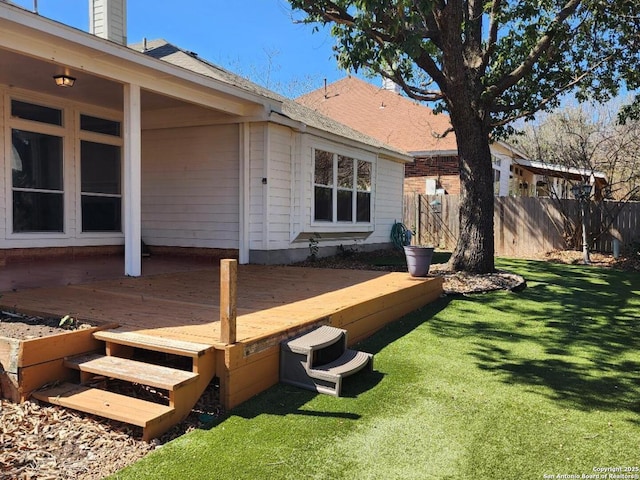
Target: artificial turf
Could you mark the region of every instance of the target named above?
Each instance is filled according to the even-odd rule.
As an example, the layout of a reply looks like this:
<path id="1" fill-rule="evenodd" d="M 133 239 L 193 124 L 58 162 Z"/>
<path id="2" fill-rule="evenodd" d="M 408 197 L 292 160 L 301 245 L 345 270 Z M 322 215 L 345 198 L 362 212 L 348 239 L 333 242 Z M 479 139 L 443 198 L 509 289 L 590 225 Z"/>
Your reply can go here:
<path id="1" fill-rule="evenodd" d="M 344 397 L 334 398 L 280 384 L 235 409 L 208 430 L 196 430 L 168 444 L 111 478 L 120 479 L 476 479 L 621 478 L 608 475 L 640 475 L 640 274 L 522 260 L 498 260 L 498 267 L 524 275 L 529 286 L 518 294 L 504 291 L 471 296 L 443 298 L 393 323 L 357 347 L 375 354 L 374 372 L 350 377 L 343 386 Z"/>

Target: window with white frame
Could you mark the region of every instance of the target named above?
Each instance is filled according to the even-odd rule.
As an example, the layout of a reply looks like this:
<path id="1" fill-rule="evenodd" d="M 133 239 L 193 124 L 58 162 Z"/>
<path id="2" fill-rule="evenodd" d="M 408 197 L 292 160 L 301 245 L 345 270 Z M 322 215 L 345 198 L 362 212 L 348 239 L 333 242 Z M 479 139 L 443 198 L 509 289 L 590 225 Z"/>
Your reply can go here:
<path id="1" fill-rule="evenodd" d="M 122 232 L 122 220 L 121 209 L 122 205 L 121 182 L 121 157 L 120 122 L 82 114 L 80 120 L 81 139 L 80 143 L 81 163 L 81 196 L 82 232 Z"/>
<path id="2" fill-rule="evenodd" d="M 371 223 L 371 204 L 372 166 L 371 162 L 361 160 L 327 151 L 316 149 L 314 153 L 314 221 L 318 222 L 347 223 Z"/>
<path id="3" fill-rule="evenodd" d="M 11 121 L 12 150 L 11 157 L 12 177 L 11 181 L 12 197 L 12 233 L 49 232 L 64 232 L 63 131 L 63 119 L 62 110 L 32 103 L 11 99 Z"/>

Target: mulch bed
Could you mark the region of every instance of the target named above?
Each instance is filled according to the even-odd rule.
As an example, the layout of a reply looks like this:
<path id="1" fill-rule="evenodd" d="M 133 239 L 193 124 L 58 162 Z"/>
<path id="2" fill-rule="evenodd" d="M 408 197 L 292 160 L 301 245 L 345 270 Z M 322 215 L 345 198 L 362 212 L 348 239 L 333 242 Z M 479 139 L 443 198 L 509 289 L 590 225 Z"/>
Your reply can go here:
<path id="1" fill-rule="evenodd" d="M 210 427 L 224 414 L 218 400 L 218 387 L 212 383 L 186 420 L 161 437 L 149 443 L 143 442 L 138 428 L 53 406 L 42 405 L 37 402 L 26 402 L 19 405 L 0 399 L 0 480 L 55 480 L 68 479 L 91 480 L 101 479 L 134 462 L 165 443 L 194 429 Z M 430 275 L 443 275 L 445 293 L 467 295 L 499 289 L 516 290 L 525 286 L 523 277 L 505 272 L 488 275 L 469 275 L 450 271 L 443 265 L 432 265 Z M 48 335 L 70 327 L 59 327 L 60 319 L 48 319 L 0 315 L 0 336 L 21 335 L 26 337 Z M 363 253 L 350 252 L 346 255 L 306 262 L 298 265 L 328 268 L 349 268 L 391 271 L 407 271 L 403 265 L 372 265 L 371 260 L 381 252 Z M 163 393 L 138 385 L 110 381 L 109 389 L 141 398 L 167 401 Z M 636 257 L 614 260 L 609 256 L 592 254 L 592 265 L 604 267 L 619 268 L 629 271 L 640 271 L 640 258 Z M 539 259 L 565 263 L 582 263 L 581 252 L 552 252 Z"/>
<path id="2" fill-rule="evenodd" d="M 211 383 L 187 419 L 159 438 L 148 443 L 141 440 L 141 428 L 33 401 L 16 404 L 0 398 L 0 480 L 61 480 L 65 479 L 94 480 L 101 479 L 133 463 L 165 443 L 197 428 L 210 428 L 223 413 L 219 403 L 217 386 Z M 149 400 L 157 400 L 164 395 L 147 387 L 110 380 L 109 390 Z"/>

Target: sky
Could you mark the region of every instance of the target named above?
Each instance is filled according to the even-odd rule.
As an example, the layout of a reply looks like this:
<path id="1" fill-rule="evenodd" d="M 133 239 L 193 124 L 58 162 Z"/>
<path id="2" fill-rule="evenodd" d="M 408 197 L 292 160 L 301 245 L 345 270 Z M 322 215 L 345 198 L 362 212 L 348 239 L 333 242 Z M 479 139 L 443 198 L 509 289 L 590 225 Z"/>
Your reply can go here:
<path id="1" fill-rule="evenodd" d="M 195 52 L 202 58 L 235 72 L 282 94 L 292 97 L 322 87 L 325 79 L 330 83 L 344 77 L 347 73 L 338 68 L 332 49 L 335 42 L 326 28 L 314 33 L 312 25 L 296 24 L 293 20 L 293 16 L 301 17 L 300 13 L 294 14 L 286 0 L 127 0 L 127 27 L 128 43 L 134 43 L 161 38 L 183 49 Z M 89 30 L 89 0 L 36 0 L 38 13 L 43 16 L 85 31 Z M 34 0 L 12 0 L 12 2 L 30 10 L 34 10 Z"/>

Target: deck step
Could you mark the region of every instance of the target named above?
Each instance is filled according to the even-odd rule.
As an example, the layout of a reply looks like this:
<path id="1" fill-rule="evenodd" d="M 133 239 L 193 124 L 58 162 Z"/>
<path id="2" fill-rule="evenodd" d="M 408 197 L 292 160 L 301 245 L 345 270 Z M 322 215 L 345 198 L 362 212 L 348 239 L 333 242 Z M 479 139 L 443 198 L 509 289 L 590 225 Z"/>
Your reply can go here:
<path id="1" fill-rule="evenodd" d="M 49 389 L 33 392 L 32 397 L 53 404 L 100 416 L 146 428 L 162 422 L 166 417 L 172 416 L 175 410 L 171 407 L 150 402 L 102 390 L 74 384 L 65 383 Z"/>
<path id="2" fill-rule="evenodd" d="M 170 354 L 195 358 L 202 356 L 208 351 L 213 349 L 212 345 L 205 344 L 172 339 L 151 335 L 143 334 L 132 331 L 120 329 L 115 329 L 111 330 L 102 330 L 94 333 L 94 338 L 110 343 L 160 352 Z"/>
<path id="3" fill-rule="evenodd" d="M 373 360 L 373 355 L 365 352 L 347 349 L 339 358 L 330 363 L 314 367 L 309 370 L 309 377 L 332 381 L 352 375 L 358 372 L 369 365 Z"/>
<path id="4" fill-rule="evenodd" d="M 314 330 L 297 337 L 281 342 L 280 361 L 280 382 L 340 397 L 343 378 L 354 374 L 368 366 L 371 371 L 373 367 L 373 355 L 365 352 L 347 349 L 347 331 L 342 329 L 329 326 L 321 326 Z"/>
<path id="5" fill-rule="evenodd" d="M 296 353 L 306 354 L 311 350 L 319 350 L 330 346 L 340 341 L 345 341 L 346 338 L 344 330 L 334 327 L 323 325 L 309 332 L 291 340 L 286 341 L 287 348 Z"/>
<path id="6" fill-rule="evenodd" d="M 132 382 L 172 391 L 197 379 L 198 374 L 187 371 L 137 361 L 123 358 L 98 354 L 89 354 L 69 358 L 64 361 L 65 366 L 88 373 Z"/>

